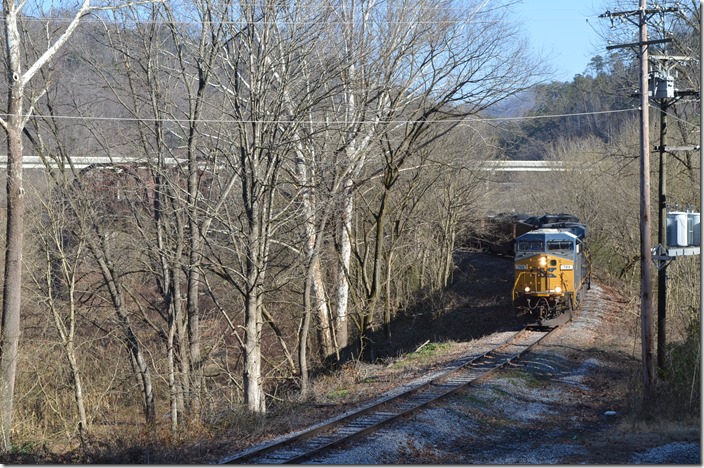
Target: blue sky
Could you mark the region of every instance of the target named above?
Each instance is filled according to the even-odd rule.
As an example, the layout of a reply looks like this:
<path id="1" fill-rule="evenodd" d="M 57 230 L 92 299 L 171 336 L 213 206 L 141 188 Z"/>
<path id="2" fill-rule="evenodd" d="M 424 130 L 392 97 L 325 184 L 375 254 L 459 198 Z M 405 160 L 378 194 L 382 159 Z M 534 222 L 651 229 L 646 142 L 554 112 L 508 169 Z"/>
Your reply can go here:
<path id="1" fill-rule="evenodd" d="M 510 7 L 526 34 L 531 48 L 545 57 L 549 57 L 555 72 L 554 78 L 561 81 L 571 81 L 574 75 L 583 72 L 594 55 L 605 55 L 605 44 L 600 38 L 598 32 L 608 25 L 608 20 L 597 17 L 606 11 L 605 0 L 523 0 Z"/>

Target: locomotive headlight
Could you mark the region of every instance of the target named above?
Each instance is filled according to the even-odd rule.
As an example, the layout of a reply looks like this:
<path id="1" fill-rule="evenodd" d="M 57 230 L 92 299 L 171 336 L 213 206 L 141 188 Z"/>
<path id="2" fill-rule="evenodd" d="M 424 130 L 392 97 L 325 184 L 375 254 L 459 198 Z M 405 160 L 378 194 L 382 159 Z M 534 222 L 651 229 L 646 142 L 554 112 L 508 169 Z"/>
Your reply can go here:
<path id="1" fill-rule="evenodd" d="M 524 289 L 524 291 L 527 293 L 531 291 L 529 290 L 531 290 L 529 286 L 526 286 Z"/>
<path id="2" fill-rule="evenodd" d="M 562 293 L 562 288 L 560 286 L 556 286 L 554 291 L 558 294 Z"/>
<path id="3" fill-rule="evenodd" d="M 539 261 L 539 264 L 541 267 L 545 267 L 547 264 L 547 258 L 545 257 L 541 257 Z"/>

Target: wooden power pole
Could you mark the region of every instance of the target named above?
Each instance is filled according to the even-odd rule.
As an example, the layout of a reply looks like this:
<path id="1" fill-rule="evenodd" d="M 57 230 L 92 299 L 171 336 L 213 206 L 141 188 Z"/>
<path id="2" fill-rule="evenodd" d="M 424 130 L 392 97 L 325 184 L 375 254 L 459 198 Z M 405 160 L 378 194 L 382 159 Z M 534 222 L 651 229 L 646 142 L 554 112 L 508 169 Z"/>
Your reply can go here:
<path id="1" fill-rule="evenodd" d="M 650 60 L 658 62 L 658 70 L 652 73 L 652 98 L 659 101 L 660 113 L 659 178 L 658 203 L 659 212 L 658 245 L 655 258 L 658 269 L 657 321 L 657 365 L 660 370 L 666 370 L 667 294 L 667 268 L 670 261 L 676 257 L 668 257 L 667 220 L 668 205 L 667 198 L 667 156 L 669 152 L 697 150 L 697 146 L 687 146 L 671 147 L 667 146 L 667 117 L 669 106 L 677 102 L 682 96 L 700 96 L 696 90 L 683 90 L 675 89 L 674 79 L 671 75 L 671 71 L 677 63 L 691 61 L 691 57 L 666 55 L 651 55 Z"/>
<path id="2" fill-rule="evenodd" d="M 647 9 L 647 0 L 640 0 L 640 6 L 638 10 L 621 12 L 608 12 L 599 16 L 603 18 L 623 17 L 635 23 L 639 29 L 639 41 L 635 43 L 611 46 L 606 49 L 633 47 L 637 50 L 640 62 L 640 106 L 641 110 L 640 155 L 640 225 L 641 309 L 642 368 L 643 372 L 642 379 L 644 390 L 644 399 L 647 403 L 655 397 L 655 354 L 653 350 L 653 285 L 651 268 L 650 215 L 650 158 L 649 115 L 649 86 L 648 49 L 650 45 L 670 42 L 671 39 L 648 40 L 647 29 L 647 21 L 650 15 L 677 10 L 668 8 Z M 633 21 L 632 16 L 638 20 Z"/>
<path id="3" fill-rule="evenodd" d="M 654 396 L 655 376 L 655 366 L 653 348 L 653 313 L 651 259 L 650 224 L 650 155 L 649 122 L 648 69 L 648 50 L 646 0 L 641 0 L 639 11 L 640 78 L 641 131 L 640 140 L 640 245 L 641 287 L 641 328 L 643 379 L 645 401 L 649 400 Z"/>
<path id="4" fill-rule="evenodd" d="M 665 98 L 660 100 L 660 115 L 659 178 L 658 203 L 659 211 L 658 242 L 663 248 L 667 248 L 667 166 L 666 162 L 667 154 L 666 148 L 668 99 Z M 658 366 L 661 370 L 665 368 L 666 330 L 667 286 L 667 262 L 658 268 L 658 293 L 657 350 L 657 362 Z"/>

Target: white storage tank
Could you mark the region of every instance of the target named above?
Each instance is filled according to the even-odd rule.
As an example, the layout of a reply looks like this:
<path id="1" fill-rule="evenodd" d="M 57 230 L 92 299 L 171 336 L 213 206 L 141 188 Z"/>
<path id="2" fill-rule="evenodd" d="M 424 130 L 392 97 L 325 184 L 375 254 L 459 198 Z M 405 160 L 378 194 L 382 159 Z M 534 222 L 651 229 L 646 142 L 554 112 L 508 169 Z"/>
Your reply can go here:
<path id="1" fill-rule="evenodd" d="M 700 213 L 689 212 L 687 213 L 688 219 L 688 240 L 690 246 L 700 246 Z"/>
<path id="2" fill-rule="evenodd" d="M 677 247 L 686 247 L 688 244 L 688 214 L 685 212 L 671 212 L 667 214 L 667 242 L 668 246 Z"/>

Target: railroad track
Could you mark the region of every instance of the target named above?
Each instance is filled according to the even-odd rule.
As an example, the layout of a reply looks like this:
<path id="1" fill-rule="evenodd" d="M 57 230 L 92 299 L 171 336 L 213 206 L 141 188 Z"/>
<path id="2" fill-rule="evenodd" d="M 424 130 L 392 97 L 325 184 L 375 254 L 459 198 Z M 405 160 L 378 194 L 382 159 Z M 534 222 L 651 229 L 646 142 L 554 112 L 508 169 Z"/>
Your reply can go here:
<path id="1" fill-rule="evenodd" d="M 250 449 L 223 460 L 221 464 L 266 464 L 301 463 L 310 459 L 323 452 L 360 438 L 379 429 L 383 426 L 416 412 L 464 387 L 475 384 L 523 355 L 557 327 L 548 327 L 538 328 L 530 327 L 521 330 L 487 352 L 460 360 L 433 378 L 410 388 L 377 401 L 327 422 L 303 431 L 282 440 Z"/>

